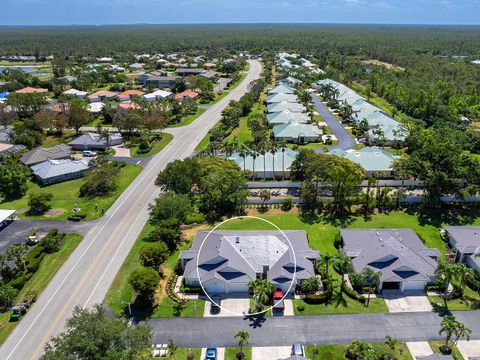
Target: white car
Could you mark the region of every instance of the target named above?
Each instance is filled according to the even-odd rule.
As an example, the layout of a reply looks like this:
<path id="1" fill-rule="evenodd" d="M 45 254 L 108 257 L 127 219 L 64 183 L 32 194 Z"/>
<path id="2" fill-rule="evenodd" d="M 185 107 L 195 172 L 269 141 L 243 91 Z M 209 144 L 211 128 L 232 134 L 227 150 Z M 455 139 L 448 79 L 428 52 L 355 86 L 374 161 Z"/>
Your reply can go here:
<path id="1" fill-rule="evenodd" d="M 87 151 L 83 151 L 83 156 L 88 157 L 93 157 L 97 156 L 97 153 L 93 151 L 85 150 Z"/>

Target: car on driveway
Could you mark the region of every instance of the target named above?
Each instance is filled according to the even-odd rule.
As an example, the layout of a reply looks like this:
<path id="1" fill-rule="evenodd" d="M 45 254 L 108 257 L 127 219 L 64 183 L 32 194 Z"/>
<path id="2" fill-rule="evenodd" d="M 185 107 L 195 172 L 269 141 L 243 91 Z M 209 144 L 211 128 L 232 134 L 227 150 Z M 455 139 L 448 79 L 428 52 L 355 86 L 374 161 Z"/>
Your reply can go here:
<path id="1" fill-rule="evenodd" d="M 219 314 L 221 309 L 221 297 L 217 295 L 215 295 L 211 297 L 211 306 L 210 310 L 211 314 Z"/>
<path id="2" fill-rule="evenodd" d="M 283 301 L 284 294 L 282 290 L 277 288 L 274 293 L 273 295 L 272 304 L 273 306 L 273 310 L 277 312 L 283 312 L 285 309 L 284 299 Z"/>
<path id="3" fill-rule="evenodd" d="M 97 156 L 97 153 L 93 151 L 92 151 L 87 150 L 83 151 L 83 156 L 88 157 L 93 157 Z"/>
<path id="4" fill-rule="evenodd" d="M 299 355 L 297 356 L 304 356 L 304 348 L 302 344 L 294 344 L 292 345 L 291 356 Z"/>
<path id="5" fill-rule="evenodd" d="M 217 360 L 217 348 L 207 348 L 206 353 L 205 360 Z"/>

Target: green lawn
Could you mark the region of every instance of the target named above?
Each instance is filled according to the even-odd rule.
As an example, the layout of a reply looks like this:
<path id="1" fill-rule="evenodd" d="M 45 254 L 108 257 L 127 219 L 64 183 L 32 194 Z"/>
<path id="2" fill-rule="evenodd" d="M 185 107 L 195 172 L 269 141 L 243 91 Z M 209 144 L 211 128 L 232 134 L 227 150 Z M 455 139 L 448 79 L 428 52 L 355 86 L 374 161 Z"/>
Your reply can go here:
<path id="1" fill-rule="evenodd" d="M 142 169 L 139 165 L 128 164 L 123 168 L 121 168 L 116 189 L 112 194 L 106 197 L 97 197 L 92 199 L 83 197 L 79 197 L 79 189 L 86 180 L 85 177 L 42 187 L 37 184 L 30 181 L 28 183 L 28 190 L 25 196 L 19 199 L 12 200 L 8 199 L 4 199 L 0 201 L 0 207 L 8 209 L 13 209 L 18 210 L 18 216 L 23 219 L 37 219 L 66 220 L 71 214 L 75 203 L 80 208 L 83 213 L 87 214 L 86 220 L 92 220 L 101 217 L 103 214 L 102 210 L 106 211 L 138 175 Z M 28 198 L 30 194 L 37 192 L 48 192 L 53 194 L 53 198 L 51 202 L 51 210 L 58 209 L 60 213 L 49 216 L 42 215 L 40 216 L 29 216 L 25 211 L 29 209 L 28 202 Z M 98 204 L 98 210 L 95 210 L 95 204 Z"/>
<path id="2" fill-rule="evenodd" d="M 77 135 L 74 131 L 64 131 L 62 135 L 61 136 L 47 135 L 42 143 L 42 147 L 46 147 L 47 148 L 55 146 L 61 144 L 65 144 L 69 142 L 74 139 Z"/>
<path id="3" fill-rule="evenodd" d="M 445 342 L 443 341 L 429 341 L 429 343 L 434 353 L 441 353 L 440 348 L 440 347 L 444 345 Z M 455 360 L 469 360 L 464 358 L 461 354 L 458 349 L 455 345 L 451 345 L 452 351 L 452 356 L 453 356 Z"/>
<path id="4" fill-rule="evenodd" d="M 472 299 L 477 300 L 475 301 L 480 301 L 480 296 L 478 292 L 474 290 L 467 286 L 465 286 L 464 291 L 464 298 L 454 299 L 447 302 L 448 306 L 448 310 L 453 311 L 466 311 L 470 310 L 470 303 Z M 439 296 L 428 296 L 428 300 L 433 304 L 437 311 L 445 311 L 444 306 L 444 300 Z M 461 280 L 455 279 L 451 281 L 458 286 Z"/>
<path id="5" fill-rule="evenodd" d="M 236 136 L 237 139 L 239 144 L 244 144 L 249 141 L 253 140 L 253 136 L 251 130 L 248 126 L 248 121 L 247 117 L 241 117 L 239 126 L 235 128 L 232 132 L 227 138 L 228 141 L 232 141 Z"/>
<path id="6" fill-rule="evenodd" d="M 344 355 L 346 349 L 348 345 L 319 345 L 315 346 L 309 345 L 305 347 L 306 356 L 312 360 L 345 360 L 346 358 Z M 397 348 L 393 354 L 395 359 L 400 360 L 412 360 L 412 357 L 409 352 L 408 349 L 404 343 L 401 343 Z M 373 343 L 372 345 L 377 349 L 384 351 L 388 350 L 387 345 L 382 343 Z"/>
<path id="7" fill-rule="evenodd" d="M 206 135 L 195 148 L 195 152 L 200 152 L 204 150 L 209 146 L 210 142 L 210 135 L 208 132 Z"/>
<path id="8" fill-rule="evenodd" d="M 154 155 L 158 153 L 162 150 L 167 146 L 169 142 L 173 140 L 174 136 L 168 133 L 163 133 L 161 138 L 159 141 L 155 141 L 149 152 L 139 154 L 138 151 L 138 144 L 131 148 L 131 156 L 134 157 L 145 157 Z"/>
<path id="9" fill-rule="evenodd" d="M 236 360 L 235 354 L 236 355 L 240 350 L 239 346 L 234 348 L 226 348 L 225 351 L 225 360 Z M 244 346 L 243 351 L 245 355 L 245 360 L 251 360 L 252 358 L 252 349 L 249 347 L 245 347 Z"/>
<path id="10" fill-rule="evenodd" d="M 58 252 L 46 255 L 41 264 L 38 270 L 25 285 L 16 298 L 15 304 L 19 303 L 28 291 L 35 291 L 38 297 L 50 281 L 82 240 L 82 236 L 75 234 L 68 234 L 65 238 L 62 246 Z M 18 322 L 9 322 L 10 312 L 8 311 L 4 313 L 0 313 L 0 344 L 3 343 L 14 328 Z"/>
<path id="11" fill-rule="evenodd" d="M 189 115 L 183 119 L 178 123 L 169 125 L 168 127 L 173 128 L 185 126 L 190 124 L 206 111 L 206 109 L 204 108 L 198 108 L 196 112 L 196 113 Z"/>
<path id="12" fill-rule="evenodd" d="M 123 316 L 127 305 L 132 299 L 132 288 L 128 281 L 129 274 L 136 269 L 141 267 L 139 256 L 140 249 L 147 244 L 143 239 L 154 228 L 148 221 L 126 258 L 108 291 L 106 297 L 106 303 L 113 313 L 119 316 Z M 169 297 L 164 294 L 159 303 L 154 309 L 150 317 L 203 317 L 205 300 L 188 300 L 186 308 L 180 311 L 176 305 Z M 162 284 L 166 283 L 167 276 L 171 273 L 181 251 L 189 248 L 190 243 L 185 241 L 176 251 L 171 254 L 162 266 L 165 275 Z M 166 289 L 162 288 L 162 291 Z"/>
<path id="13" fill-rule="evenodd" d="M 190 349 L 186 348 L 178 348 L 176 352 L 175 353 L 175 357 L 177 360 L 181 360 L 186 359 L 189 353 L 191 352 L 194 357 L 194 360 L 200 360 L 201 354 L 201 349 L 199 348 L 194 348 Z M 172 359 L 172 357 L 168 357 L 171 359 Z"/>

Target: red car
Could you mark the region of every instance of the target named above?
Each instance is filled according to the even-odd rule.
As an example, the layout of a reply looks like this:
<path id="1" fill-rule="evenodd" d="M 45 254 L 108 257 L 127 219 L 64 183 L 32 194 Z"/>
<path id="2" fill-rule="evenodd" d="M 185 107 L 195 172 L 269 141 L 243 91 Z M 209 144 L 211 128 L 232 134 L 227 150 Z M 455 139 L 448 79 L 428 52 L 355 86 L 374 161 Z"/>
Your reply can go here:
<path id="1" fill-rule="evenodd" d="M 273 306 L 273 310 L 281 312 L 283 312 L 285 308 L 283 297 L 284 297 L 284 294 L 282 290 L 277 288 L 274 293 L 273 296 L 273 300 L 272 302 Z"/>

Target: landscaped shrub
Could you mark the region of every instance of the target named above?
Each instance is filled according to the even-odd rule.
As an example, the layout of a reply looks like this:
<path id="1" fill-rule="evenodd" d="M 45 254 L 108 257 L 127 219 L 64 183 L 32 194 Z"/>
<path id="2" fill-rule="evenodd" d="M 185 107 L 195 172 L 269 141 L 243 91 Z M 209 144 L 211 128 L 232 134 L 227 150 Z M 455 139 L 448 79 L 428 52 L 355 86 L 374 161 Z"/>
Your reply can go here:
<path id="1" fill-rule="evenodd" d="M 203 223 L 205 220 L 205 215 L 202 213 L 198 213 L 194 214 L 189 214 L 187 215 L 184 223 L 187 224 L 199 223 Z"/>
<path id="2" fill-rule="evenodd" d="M 293 206 L 293 202 L 291 198 L 287 198 L 283 200 L 281 206 L 281 210 L 286 212 L 291 210 Z"/>
<path id="3" fill-rule="evenodd" d="M 304 299 L 304 302 L 308 304 L 321 304 L 327 302 L 332 297 L 333 293 L 333 286 L 330 281 L 324 281 L 323 283 L 324 287 L 324 291 L 322 293 L 318 294 L 307 294 Z"/>
<path id="4" fill-rule="evenodd" d="M 27 280 L 27 278 L 25 274 L 24 273 L 20 273 L 19 275 L 8 283 L 9 285 L 18 290 L 21 290 L 25 284 Z"/>
<path id="5" fill-rule="evenodd" d="M 38 245 L 30 251 L 27 255 L 25 259 L 25 263 L 27 271 L 33 273 L 34 273 L 38 270 L 39 266 L 45 255 L 44 250 L 41 246 Z"/>

